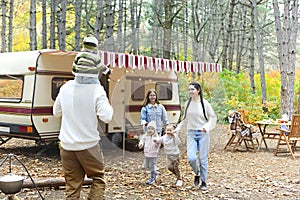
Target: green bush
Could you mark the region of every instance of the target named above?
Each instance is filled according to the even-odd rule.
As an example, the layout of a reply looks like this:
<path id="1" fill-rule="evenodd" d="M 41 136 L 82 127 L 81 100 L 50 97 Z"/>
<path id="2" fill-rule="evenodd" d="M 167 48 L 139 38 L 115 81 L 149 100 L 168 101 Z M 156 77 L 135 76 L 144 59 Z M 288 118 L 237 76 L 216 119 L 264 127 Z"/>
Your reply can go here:
<path id="1" fill-rule="evenodd" d="M 254 77 L 256 90 L 254 94 L 250 87 L 250 79 L 248 74 L 244 72 L 238 74 L 237 73 L 225 69 L 220 73 L 190 74 L 179 74 L 179 81 L 180 97 L 182 108 L 184 103 L 189 97 L 187 89 L 190 82 L 195 81 L 200 83 L 203 89 L 204 97 L 210 102 L 218 117 L 219 123 L 223 123 L 227 121 L 227 117 L 229 110 L 241 109 L 245 110 L 247 121 L 251 123 L 257 120 L 268 119 L 274 119 L 280 118 L 280 90 L 281 84 L 279 71 L 270 71 L 264 75 L 266 75 L 267 99 L 266 105 L 268 112 L 263 111 L 262 97 L 260 83 L 260 75 L 256 73 Z M 300 88 L 299 87 L 299 81 L 295 81 L 295 88 Z M 297 101 L 295 100 L 295 108 Z M 295 99 L 297 98 L 295 94 Z"/>

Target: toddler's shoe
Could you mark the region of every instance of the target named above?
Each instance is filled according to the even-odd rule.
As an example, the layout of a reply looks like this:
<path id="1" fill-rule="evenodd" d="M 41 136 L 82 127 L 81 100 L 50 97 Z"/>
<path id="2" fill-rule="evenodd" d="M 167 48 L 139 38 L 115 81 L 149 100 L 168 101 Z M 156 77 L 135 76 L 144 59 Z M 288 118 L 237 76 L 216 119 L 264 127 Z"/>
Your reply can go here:
<path id="1" fill-rule="evenodd" d="M 146 183 L 146 184 L 151 185 L 153 185 L 155 183 L 155 179 L 153 178 L 151 178 L 147 180 Z"/>
<path id="2" fill-rule="evenodd" d="M 179 187 L 183 185 L 183 183 L 181 179 L 178 179 L 176 183 L 176 187 L 177 186 Z"/>
<path id="3" fill-rule="evenodd" d="M 202 181 L 200 189 L 203 191 L 207 190 L 207 186 L 206 182 Z"/>

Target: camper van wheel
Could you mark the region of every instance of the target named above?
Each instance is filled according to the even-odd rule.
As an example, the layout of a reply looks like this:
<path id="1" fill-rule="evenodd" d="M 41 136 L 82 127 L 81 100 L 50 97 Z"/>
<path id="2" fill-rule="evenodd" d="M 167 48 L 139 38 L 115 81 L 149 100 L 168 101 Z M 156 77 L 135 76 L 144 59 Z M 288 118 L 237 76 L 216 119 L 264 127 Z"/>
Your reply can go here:
<path id="1" fill-rule="evenodd" d="M 122 134 L 120 133 L 114 133 L 111 138 L 112 143 L 116 145 L 118 147 L 122 147 Z"/>

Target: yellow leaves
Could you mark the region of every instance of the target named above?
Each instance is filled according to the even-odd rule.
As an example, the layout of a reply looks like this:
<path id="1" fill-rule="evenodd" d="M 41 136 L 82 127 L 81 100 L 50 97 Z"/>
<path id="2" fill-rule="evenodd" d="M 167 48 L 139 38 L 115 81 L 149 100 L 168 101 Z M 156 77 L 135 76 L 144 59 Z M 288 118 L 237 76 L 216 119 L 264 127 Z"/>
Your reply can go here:
<path id="1" fill-rule="evenodd" d="M 140 168 L 144 160 L 144 156 L 142 152 L 126 152 L 124 157 L 116 150 L 108 149 L 104 149 L 104 155 L 106 162 L 106 171 L 105 173 L 106 183 L 105 199 L 120 200 L 183 200 L 196 200 L 201 199 L 220 200 L 253 199 L 257 200 L 272 199 L 298 199 L 300 188 L 300 171 L 298 170 L 300 163 L 300 159 L 292 160 L 289 155 L 277 157 L 273 155 L 273 150 L 276 145 L 276 141 L 271 140 L 267 142 L 270 151 L 265 150 L 263 145 L 260 151 L 255 153 L 251 152 L 238 152 L 224 151 L 223 148 L 231 135 L 227 126 L 218 125 L 216 129 L 210 133 L 210 150 L 209 155 L 208 190 L 204 192 L 197 187 L 193 186 L 194 175 L 188 163 L 186 155 L 186 145 L 181 145 L 180 169 L 183 180 L 183 187 L 174 187 L 176 180 L 175 176 L 167 170 L 164 152 L 160 152 L 157 162 L 160 172 L 157 182 L 153 185 L 146 185 L 145 182 L 149 177 L 150 173 Z M 41 156 L 35 156 L 36 148 L 28 140 L 24 143 L 20 142 L 21 140 L 12 139 L 1 148 L 2 159 L 9 152 L 17 153 L 19 159 L 23 161 L 25 165 L 32 174 L 34 179 L 44 177 L 62 177 L 62 167 L 57 155 L 49 157 L 46 153 Z M 50 188 L 45 187 L 42 191 L 46 198 L 44 199 L 64 199 L 64 187 L 60 188 Z M 17 195 L 22 199 L 38 200 L 39 198 L 36 191 L 32 189 L 22 189 L 22 193 Z M 13 161 L 13 172 L 24 173 L 22 167 Z M 81 194 L 81 199 L 86 199 L 90 188 L 85 186 Z M 2 172 L 6 172 L 3 168 L 7 169 L 7 163 L 2 168 Z"/>

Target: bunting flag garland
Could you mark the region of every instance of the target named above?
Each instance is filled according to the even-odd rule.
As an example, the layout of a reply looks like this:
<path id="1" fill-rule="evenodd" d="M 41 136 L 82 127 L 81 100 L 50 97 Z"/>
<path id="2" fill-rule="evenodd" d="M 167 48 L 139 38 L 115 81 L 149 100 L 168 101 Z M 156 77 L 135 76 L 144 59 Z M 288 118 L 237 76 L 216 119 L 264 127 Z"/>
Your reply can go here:
<path id="1" fill-rule="evenodd" d="M 221 72 L 222 68 L 220 64 L 216 63 L 197 62 L 185 61 L 174 60 L 159 58 L 144 56 L 124 54 L 125 53 L 119 53 L 103 51 L 99 51 L 100 56 L 102 64 L 114 68 L 114 67 L 125 68 L 140 69 L 160 71 L 188 72 L 197 73 L 197 72 L 201 73 L 206 72 Z M 78 52 L 68 52 L 57 50 L 42 50 L 41 53 L 45 54 L 45 53 L 49 54 L 58 55 L 76 55 Z"/>
<path id="2" fill-rule="evenodd" d="M 201 73 L 206 72 L 221 72 L 222 68 L 220 64 L 216 63 L 196 62 L 186 61 L 172 60 L 160 58 L 151 57 L 135 55 L 131 55 L 122 53 L 109 52 L 105 51 L 99 51 L 102 63 L 107 66 L 113 67 L 139 69 L 143 69 L 161 71 L 189 72 L 197 72 Z"/>

